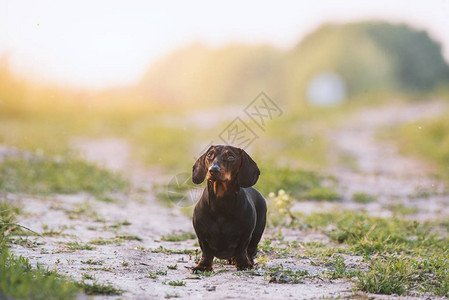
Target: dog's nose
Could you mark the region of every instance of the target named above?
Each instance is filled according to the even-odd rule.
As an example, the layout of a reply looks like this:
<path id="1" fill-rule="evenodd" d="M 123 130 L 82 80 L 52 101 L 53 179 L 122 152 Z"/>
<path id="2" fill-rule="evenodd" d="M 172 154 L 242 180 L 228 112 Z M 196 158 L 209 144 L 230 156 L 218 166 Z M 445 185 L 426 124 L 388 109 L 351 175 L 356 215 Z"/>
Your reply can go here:
<path id="1" fill-rule="evenodd" d="M 214 165 L 209 168 L 209 172 L 213 175 L 215 175 L 219 174 L 220 170 L 221 170 L 219 166 L 218 165 Z"/>

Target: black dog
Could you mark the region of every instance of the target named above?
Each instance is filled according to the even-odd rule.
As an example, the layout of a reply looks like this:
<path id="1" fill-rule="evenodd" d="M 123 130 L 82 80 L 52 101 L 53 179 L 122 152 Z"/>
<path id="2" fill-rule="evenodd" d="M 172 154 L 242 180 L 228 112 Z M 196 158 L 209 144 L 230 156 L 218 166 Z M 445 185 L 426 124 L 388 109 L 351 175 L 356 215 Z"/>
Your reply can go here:
<path id="1" fill-rule="evenodd" d="M 230 146 L 219 145 L 212 146 L 198 159 L 193 167 L 192 181 L 196 184 L 203 182 L 207 174 L 207 186 L 204 190 L 201 198 L 195 207 L 193 215 L 193 223 L 203 255 L 198 265 L 194 267 L 192 271 L 211 271 L 214 257 L 227 259 L 229 263 L 235 263 L 238 270 L 252 268 L 257 251 L 257 246 L 265 229 L 267 209 L 265 199 L 257 190 L 251 187 L 256 183 L 260 174 L 258 166 L 244 150 Z"/>

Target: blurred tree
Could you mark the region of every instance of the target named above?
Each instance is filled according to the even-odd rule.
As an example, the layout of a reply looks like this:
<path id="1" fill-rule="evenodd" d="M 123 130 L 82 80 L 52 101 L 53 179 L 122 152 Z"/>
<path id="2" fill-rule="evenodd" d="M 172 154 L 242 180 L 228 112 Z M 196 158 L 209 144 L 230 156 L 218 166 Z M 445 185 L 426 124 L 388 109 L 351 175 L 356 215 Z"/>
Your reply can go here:
<path id="1" fill-rule="evenodd" d="M 357 96 L 363 93 L 374 92 L 427 93 L 439 85 L 449 83 L 449 68 L 441 53 L 441 46 L 429 37 L 425 31 L 417 31 L 405 25 L 396 25 L 380 22 L 363 22 L 358 23 L 338 25 L 332 24 L 325 25 L 303 39 L 289 54 L 289 98 L 295 99 L 302 98 L 309 83 L 315 75 L 328 71 L 336 72 L 345 79 L 349 97 Z"/>
<path id="2" fill-rule="evenodd" d="M 302 105 L 308 85 L 315 76 L 324 72 L 334 72 L 344 79 L 349 98 L 368 93 L 390 92 L 399 93 L 427 93 L 439 85 L 449 82 L 449 68 L 441 53 L 441 46 L 424 31 L 418 31 L 405 25 L 397 25 L 380 22 L 363 22 L 342 25 L 326 24 L 307 36 L 292 50 L 285 52 L 269 46 L 234 45 L 213 49 L 197 44 L 175 51 L 153 65 L 137 87 L 138 94 L 147 99 L 157 99 L 163 102 L 184 103 L 182 102 L 247 103 L 262 90 L 274 98 Z"/>

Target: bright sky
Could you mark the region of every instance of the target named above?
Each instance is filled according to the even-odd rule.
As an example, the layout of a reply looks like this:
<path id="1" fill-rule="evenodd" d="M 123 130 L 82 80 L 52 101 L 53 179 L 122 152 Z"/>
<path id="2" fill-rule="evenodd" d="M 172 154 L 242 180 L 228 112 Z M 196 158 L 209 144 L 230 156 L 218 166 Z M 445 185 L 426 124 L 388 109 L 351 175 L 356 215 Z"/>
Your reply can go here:
<path id="1" fill-rule="evenodd" d="M 195 42 L 201 42 L 207 45 L 218 46 L 233 42 L 250 43 L 269 43 L 282 48 L 292 47 L 306 34 L 324 22 L 345 22 L 369 19 L 378 19 L 396 22 L 406 22 L 417 28 L 426 30 L 443 44 L 445 57 L 449 59 L 449 0 L 386 0 L 364 1 L 357 0 L 257 1 L 225 1 L 191 0 L 187 1 L 83 0 L 72 1 L 60 0 L 0 0 L 0 56 L 6 54 L 14 70 L 27 76 L 61 84 L 95 89 L 132 83 L 139 79 L 154 60 L 164 56 L 169 50 Z"/>

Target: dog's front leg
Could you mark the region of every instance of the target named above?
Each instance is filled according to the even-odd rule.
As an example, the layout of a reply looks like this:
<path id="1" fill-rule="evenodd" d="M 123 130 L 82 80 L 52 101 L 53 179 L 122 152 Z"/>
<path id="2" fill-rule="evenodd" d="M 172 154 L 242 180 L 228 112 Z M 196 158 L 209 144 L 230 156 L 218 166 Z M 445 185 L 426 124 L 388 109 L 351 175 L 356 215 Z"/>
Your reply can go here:
<path id="1" fill-rule="evenodd" d="M 205 244 L 200 242 L 200 246 L 202 251 L 202 256 L 197 266 L 196 266 L 192 269 L 194 273 L 198 272 L 199 271 L 212 271 L 212 265 L 214 257 L 214 256 L 208 248 L 204 245 Z"/>
<path id="2" fill-rule="evenodd" d="M 236 248 L 235 263 L 237 270 L 242 270 L 251 269 L 253 268 L 253 264 L 249 258 L 247 254 L 247 249 L 249 242 L 244 243 L 242 246 L 237 249 Z"/>

